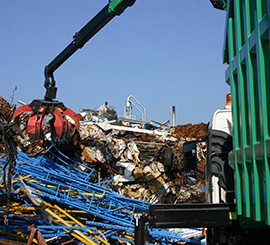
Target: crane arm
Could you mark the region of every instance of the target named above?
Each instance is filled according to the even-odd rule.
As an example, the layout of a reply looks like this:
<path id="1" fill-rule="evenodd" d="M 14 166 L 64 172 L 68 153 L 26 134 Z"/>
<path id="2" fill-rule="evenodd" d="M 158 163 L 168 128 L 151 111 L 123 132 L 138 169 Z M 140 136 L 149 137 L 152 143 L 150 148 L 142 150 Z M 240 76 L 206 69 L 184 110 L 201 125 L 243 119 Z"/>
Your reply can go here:
<path id="1" fill-rule="evenodd" d="M 78 32 L 73 36 L 73 41 L 57 56 L 45 68 L 45 80 L 44 85 L 46 89 L 46 93 L 45 98 L 47 100 L 51 100 L 56 98 L 57 89 L 55 86 L 55 82 L 53 74 L 55 70 L 56 70 L 72 55 L 79 49 L 83 47 L 86 42 L 87 42 L 97 33 L 109 22 L 117 15 L 121 15 L 127 7 L 132 6 L 136 0 L 110 0 L 108 4 L 94 17 Z"/>
<path id="2" fill-rule="evenodd" d="M 210 0 L 211 4 L 212 2 L 213 7 L 221 10 L 225 10 L 227 6 L 227 0 Z"/>

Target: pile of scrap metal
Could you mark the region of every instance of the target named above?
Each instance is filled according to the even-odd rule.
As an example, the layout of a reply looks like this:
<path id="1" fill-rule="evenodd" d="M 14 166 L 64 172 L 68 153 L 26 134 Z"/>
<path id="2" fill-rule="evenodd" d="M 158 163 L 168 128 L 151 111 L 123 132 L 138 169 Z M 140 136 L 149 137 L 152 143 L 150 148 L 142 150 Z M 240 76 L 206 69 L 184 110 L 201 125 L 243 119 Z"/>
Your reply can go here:
<path id="1" fill-rule="evenodd" d="M 207 125 L 203 124 L 177 126 L 173 128 L 126 122 L 118 120 L 114 110 L 107 110 L 106 104 L 98 111 L 93 111 L 78 115 L 81 121 L 78 136 L 54 146 L 50 143 L 49 138 L 42 138 L 38 142 L 34 140 L 27 134 L 26 125 L 27 115 L 22 115 L 20 122 L 21 133 L 15 132 L 13 122 L 7 123 L 8 127 L 3 128 L 3 132 L 8 129 L 9 139 L 15 142 L 13 147 L 17 147 L 18 153 L 1 142 L 1 154 L 5 152 L 1 160 L 1 190 L 3 199 L 1 205 L 4 216 L 2 230 L 7 229 L 1 236 L 25 241 L 37 237 L 37 230 L 41 232 L 47 244 L 60 244 L 74 241 L 74 244 L 117 244 L 122 242 L 126 244 L 134 242 L 133 210 L 138 209 L 145 210 L 150 203 L 204 202 L 204 175 L 199 173 L 204 173 L 206 144 L 202 142 L 198 144 L 199 171 L 197 181 L 184 172 L 182 154 L 183 143 L 189 140 L 205 137 Z M 159 230 L 149 230 L 150 238 L 149 242 L 159 244 L 170 244 L 174 241 L 194 242 L 199 244 L 203 244 L 197 230 L 188 231 L 189 236 L 181 232 Z M 3 122 L 10 118 L 13 110 L 3 98 L 0 117 Z M 26 222 L 30 229 L 26 230 Z M 4 109 L 10 108 L 6 113 Z"/>
<path id="2" fill-rule="evenodd" d="M 96 110 L 83 109 L 79 115 L 80 121 L 79 135 L 57 145 L 57 148 L 72 159 L 83 164 L 80 168 L 84 170 L 84 166 L 93 168 L 95 171 L 94 182 L 100 182 L 113 178 L 113 182 L 109 187 L 120 194 L 129 197 L 154 203 L 204 202 L 205 195 L 203 190 L 204 184 L 204 171 L 206 156 L 206 142 L 197 143 L 198 165 L 197 182 L 190 173 L 185 173 L 183 166 L 183 143 L 187 141 L 204 137 L 206 135 L 207 125 L 203 123 L 182 125 L 171 128 L 162 126 L 162 124 L 155 126 L 145 122 L 143 123 L 126 120 L 119 120 L 114 109 L 109 109 L 106 102 Z M 23 136 L 17 134 L 18 149 L 31 156 L 38 156 L 44 153 L 51 144 L 49 140 L 44 138 L 37 142 L 32 139 L 28 134 L 26 128 L 27 115 L 22 114 L 22 118 L 20 122 L 20 126 Z"/>
<path id="3" fill-rule="evenodd" d="M 183 168 L 183 143 L 187 141 L 205 137 L 207 128 L 207 125 L 202 123 L 193 125 L 189 124 L 171 128 L 151 125 L 147 122 L 142 123 L 122 118 L 122 120 L 107 120 L 103 117 L 99 117 L 91 111 L 84 110 L 83 120 L 80 124 L 80 137 L 81 161 L 88 166 L 95 168 L 97 175 L 97 180 L 100 181 L 112 176 L 114 181 L 110 186 L 111 188 L 124 196 L 153 203 L 204 202 L 205 197 L 203 189 L 204 183 L 204 178 L 203 174 L 205 165 L 206 155 L 206 143 L 202 142 L 198 143 L 198 169 L 199 169 L 197 181 L 190 174 L 186 174 Z M 101 111 L 108 112 L 107 107 L 107 102 L 103 106 L 98 109 L 99 115 Z"/>
<path id="4" fill-rule="evenodd" d="M 7 202 L 5 184 L 2 184 L 0 190 L 2 199 L 0 199 L 1 225 L 0 238 L 10 245 L 11 239 L 21 243 L 12 243 L 15 244 L 26 244 L 22 242 L 27 241 L 27 244 L 87 244 L 91 245 L 96 244 L 130 244 L 134 243 L 134 223 L 133 214 L 136 209 L 143 210 L 147 210 L 149 203 L 125 197 L 107 188 L 111 181 L 105 181 L 98 183 L 92 183 L 92 177 L 94 174 L 94 169 L 87 168 L 88 171 L 82 171 L 78 168 L 81 164 L 77 163 L 60 152 L 55 147 L 51 146 L 42 156 L 35 158 L 18 151 L 16 158 L 16 164 L 13 165 L 13 173 L 10 183 L 9 202 Z M 201 240 L 202 237 L 200 229 L 189 229 L 188 233 L 186 229 L 179 231 L 159 229 L 149 229 L 149 244 L 172 244 L 171 240 L 205 244 Z M 0 159 L 1 167 L 1 180 L 7 179 L 3 169 L 10 164 L 5 155 Z M 77 167 L 73 167 L 76 163 Z"/>

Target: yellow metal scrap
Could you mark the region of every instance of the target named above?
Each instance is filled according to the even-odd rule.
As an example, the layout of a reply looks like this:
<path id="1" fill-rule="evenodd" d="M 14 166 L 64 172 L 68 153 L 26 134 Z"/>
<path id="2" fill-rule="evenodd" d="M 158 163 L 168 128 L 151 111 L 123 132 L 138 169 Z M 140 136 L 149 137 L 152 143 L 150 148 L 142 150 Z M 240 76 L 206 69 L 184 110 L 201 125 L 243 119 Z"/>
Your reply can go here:
<path id="1" fill-rule="evenodd" d="M 51 215 L 57 220 L 54 221 L 57 221 L 69 227 L 73 227 L 75 228 L 76 226 L 72 226 L 71 223 L 77 225 L 78 228 L 79 227 L 86 227 L 81 222 L 76 219 L 66 211 L 56 205 L 52 206 L 51 204 L 44 202 L 45 205 L 49 207 L 44 210 L 47 212 Z M 77 234 L 72 233 L 68 230 L 66 229 L 62 229 L 64 230 L 70 233 L 71 233 L 71 235 L 75 237 L 81 241 L 86 242 L 86 244 L 91 244 L 89 245 L 97 244 L 88 237 L 78 230 L 74 229 L 74 232 Z M 97 239 L 104 244 L 109 245 L 111 245 L 109 243 L 102 238 L 98 236 L 92 231 L 88 229 L 86 230 Z M 60 213 L 62 214 L 61 216 L 63 216 L 69 219 L 70 219 L 70 221 L 64 220 L 64 219 L 60 217 Z M 58 214 L 57 214 L 51 210 L 52 208 L 56 209 L 58 212 Z"/>
<path id="2" fill-rule="evenodd" d="M 81 227 L 85 227 L 85 225 L 84 225 L 79 221 L 72 216 L 56 205 L 54 205 L 55 208 L 64 214 L 69 218 L 79 225 Z M 86 230 L 93 235 L 102 242 L 107 245 L 111 245 L 103 239 L 95 235 L 95 233 L 88 229 Z"/>
<path id="3" fill-rule="evenodd" d="M 77 238 L 79 240 L 83 242 L 88 245 L 96 245 L 96 243 L 90 239 L 90 238 L 85 235 L 80 231 L 75 229 L 74 230 L 75 233 L 68 231 L 70 230 L 64 229 L 62 229 L 68 232 L 73 236 Z M 72 227 L 72 225 L 68 224 L 70 223 L 66 221 L 60 217 L 60 216 L 56 214 L 48 208 L 46 208 L 45 211 L 55 218 L 57 220 L 64 224 L 64 225 L 68 227 Z"/>

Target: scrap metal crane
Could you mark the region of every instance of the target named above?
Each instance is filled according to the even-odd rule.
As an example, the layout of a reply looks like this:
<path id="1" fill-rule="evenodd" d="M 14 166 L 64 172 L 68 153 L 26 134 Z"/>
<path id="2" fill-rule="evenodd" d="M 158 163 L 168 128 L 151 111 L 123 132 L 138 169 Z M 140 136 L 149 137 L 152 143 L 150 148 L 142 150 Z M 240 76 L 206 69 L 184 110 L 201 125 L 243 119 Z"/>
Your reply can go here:
<path id="1" fill-rule="evenodd" d="M 18 108 L 14 113 L 13 120 L 19 124 L 20 118 L 21 115 L 26 112 L 30 112 L 30 116 L 27 122 L 27 130 L 30 136 L 32 136 L 34 140 L 39 141 L 43 134 L 44 122 L 46 116 L 52 116 L 52 120 L 49 120 L 51 137 L 54 142 L 61 142 L 71 135 L 73 135 L 79 129 L 79 120 L 77 117 L 75 112 L 68 108 L 61 102 L 54 100 L 56 97 L 57 89 L 53 73 L 73 54 L 79 49 L 83 47 L 86 42 L 87 42 L 109 22 L 116 16 L 121 15 L 127 7 L 132 6 L 136 0 L 109 0 L 109 3 L 93 18 L 78 32 L 74 34 L 72 42 L 50 63 L 46 66 L 44 71 L 45 79 L 44 85 L 46 90 L 46 92 L 43 100 L 37 99 L 34 100 L 29 104 L 24 105 Z M 226 0 L 210 0 L 214 7 L 222 9 L 226 8 Z"/>
<path id="2" fill-rule="evenodd" d="M 135 2 L 135 0 L 110 0 L 108 4 L 94 17 L 78 32 L 74 35 L 71 43 L 53 60 L 46 66 L 44 71 L 45 79 L 44 85 L 46 92 L 43 100 L 34 100 L 29 104 L 24 105 L 20 107 L 14 112 L 13 119 L 15 121 L 19 124 L 19 120 L 22 113 L 31 112 L 30 116 L 27 123 L 27 130 L 30 136 L 32 136 L 34 140 L 39 141 L 43 133 L 44 121 L 47 114 L 53 118 L 49 121 L 52 140 L 61 142 L 65 140 L 70 134 L 74 134 L 79 128 L 79 120 L 74 112 L 70 108 L 65 107 L 63 103 L 55 100 L 57 91 L 56 83 L 53 74 L 64 62 L 86 43 L 108 23 L 116 16 L 121 15 L 127 7 L 132 6 Z"/>

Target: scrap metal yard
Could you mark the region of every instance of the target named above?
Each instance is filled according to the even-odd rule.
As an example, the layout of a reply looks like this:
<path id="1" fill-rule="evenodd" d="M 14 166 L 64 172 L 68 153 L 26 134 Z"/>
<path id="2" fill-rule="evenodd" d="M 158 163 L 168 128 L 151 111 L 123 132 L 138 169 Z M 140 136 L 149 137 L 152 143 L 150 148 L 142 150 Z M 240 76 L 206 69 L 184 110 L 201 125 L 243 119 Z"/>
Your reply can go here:
<path id="1" fill-rule="evenodd" d="M 12 150 L 5 140 L 1 141 L 1 193 L 2 225 L 0 237 L 7 241 L 16 240 L 17 244 L 31 244 L 31 242 L 42 244 L 134 244 L 134 210 L 147 210 L 149 204 L 159 204 L 164 203 L 171 204 L 191 202 L 205 202 L 204 179 L 204 172 L 206 156 L 206 143 L 202 142 L 198 147 L 199 171 L 197 180 L 192 176 L 185 175 L 183 159 L 183 142 L 204 137 L 208 126 L 203 123 L 193 125 L 189 124 L 172 127 L 149 124 L 142 125 L 116 120 L 108 120 L 113 112 L 106 107 L 101 110 L 86 114 L 77 114 L 80 118 L 80 126 L 78 132 L 68 136 L 65 141 L 51 144 L 50 134 L 38 141 L 28 135 L 26 122 L 29 117 L 29 113 L 25 113 L 20 116 L 20 130 L 14 130 L 15 125 L 10 121 L 12 114 L 12 106 L 1 96 L 0 110 L 2 139 L 7 139 L 17 149 L 17 153 Z M 200 227 L 196 229 L 149 229 L 149 244 L 172 244 L 176 242 L 204 244 L 204 238 Z M 102 122 L 97 123 L 97 116 Z"/>
<path id="2" fill-rule="evenodd" d="M 2 19 L 0 28 L 4 36 L 0 64 L 2 83 L 0 104 L 0 245 L 81 245 L 85 244 L 170 245 L 190 244 L 215 245 L 269 245 L 270 219 L 270 35 L 270 0 L 236 0 L 174 1 L 161 5 L 158 1 L 110 0 L 100 10 L 101 2 L 48 1 L 43 3 L 14 0 L 2 2 L 0 10 Z M 40 96 L 35 84 L 40 78 L 40 68 L 45 62 L 43 83 L 45 90 L 44 98 Z M 224 39 L 221 66 L 216 48 L 221 45 L 219 37 L 225 19 Z M 91 39 L 93 45 L 75 58 L 73 62 L 66 62 Z M 59 45 L 64 43 L 70 28 L 77 30 L 67 45 L 59 53 Z M 85 24 L 81 29 L 77 28 L 82 19 Z M 38 97 L 28 102 L 29 95 Z M 111 29 L 104 30 L 112 20 Z M 126 97 L 124 108 L 120 104 Z M 132 93 L 142 99 L 142 104 Z M 62 100 L 69 103 L 70 108 L 66 106 Z M 121 117 L 120 107 L 125 110 Z"/>

